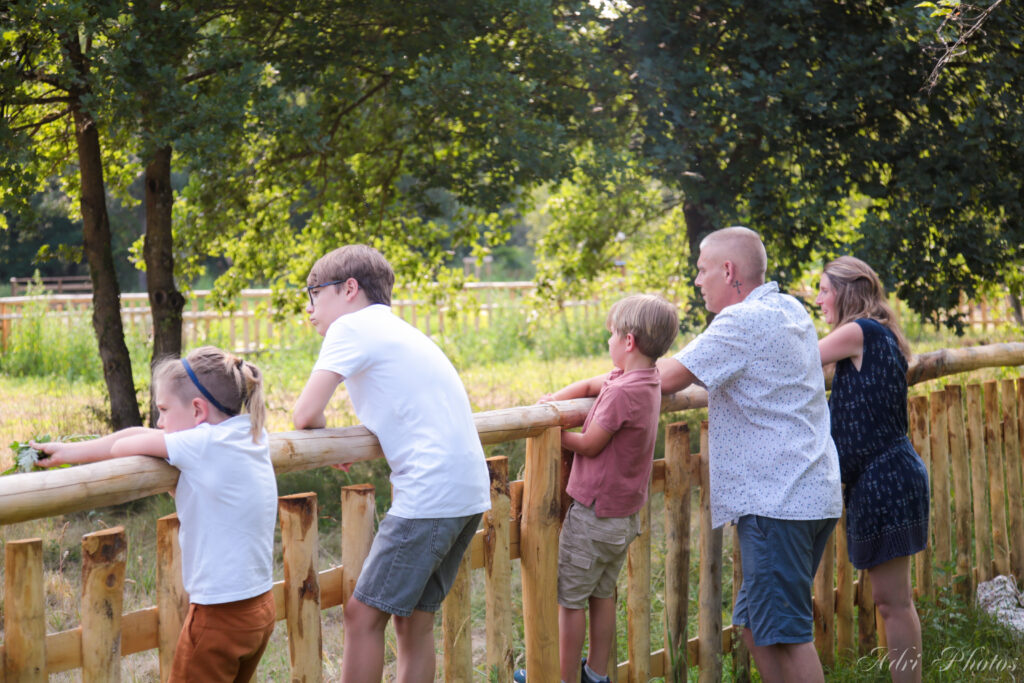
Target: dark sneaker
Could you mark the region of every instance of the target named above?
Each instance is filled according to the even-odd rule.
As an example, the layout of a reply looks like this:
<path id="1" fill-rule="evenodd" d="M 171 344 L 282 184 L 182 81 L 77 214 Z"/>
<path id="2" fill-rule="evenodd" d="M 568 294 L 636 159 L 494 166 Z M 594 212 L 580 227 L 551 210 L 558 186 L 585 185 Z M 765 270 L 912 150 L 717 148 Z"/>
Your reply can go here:
<path id="1" fill-rule="evenodd" d="M 526 669 L 516 669 L 513 674 L 513 681 L 516 683 L 526 683 Z"/>
<path id="2" fill-rule="evenodd" d="M 594 677 L 588 674 L 586 670 L 586 666 L 587 658 L 583 658 L 581 662 L 581 683 L 610 683 L 610 677 L 607 676 L 603 677 Z"/>

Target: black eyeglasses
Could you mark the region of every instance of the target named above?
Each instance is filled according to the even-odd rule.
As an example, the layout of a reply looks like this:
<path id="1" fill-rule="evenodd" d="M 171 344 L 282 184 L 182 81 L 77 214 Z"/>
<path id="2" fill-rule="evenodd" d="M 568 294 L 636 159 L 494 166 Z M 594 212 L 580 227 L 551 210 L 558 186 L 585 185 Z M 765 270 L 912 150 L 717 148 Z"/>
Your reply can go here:
<path id="1" fill-rule="evenodd" d="M 315 285 L 311 285 L 304 288 L 308 294 L 311 306 L 315 306 L 315 303 L 313 295 L 313 291 L 328 286 L 342 284 L 348 280 L 335 280 L 337 281 L 332 281 Z"/>

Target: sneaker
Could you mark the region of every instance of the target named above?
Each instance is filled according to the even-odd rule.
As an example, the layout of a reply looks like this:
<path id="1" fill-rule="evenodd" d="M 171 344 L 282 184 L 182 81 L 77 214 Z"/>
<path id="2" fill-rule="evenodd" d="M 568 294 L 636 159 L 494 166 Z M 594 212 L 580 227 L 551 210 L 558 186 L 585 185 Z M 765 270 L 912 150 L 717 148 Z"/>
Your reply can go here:
<path id="1" fill-rule="evenodd" d="M 588 674 L 586 668 L 587 658 L 583 657 L 581 663 L 581 683 L 610 683 L 610 677 L 607 676 L 598 678 L 599 677 L 594 677 Z"/>
<path id="2" fill-rule="evenodd" d="M 526 683 L 526 669 L 516 669 L 513 674 L 513 681 L 516 683 Z"/>

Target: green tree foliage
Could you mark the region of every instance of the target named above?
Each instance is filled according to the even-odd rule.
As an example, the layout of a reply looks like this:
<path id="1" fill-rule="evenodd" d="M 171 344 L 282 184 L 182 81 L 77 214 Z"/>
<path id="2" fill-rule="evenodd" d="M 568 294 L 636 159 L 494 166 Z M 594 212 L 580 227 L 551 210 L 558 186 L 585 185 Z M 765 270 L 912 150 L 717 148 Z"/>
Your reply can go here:
<path id="1" fill-rule="evenodd" d="M 1022 111 L 1021 9 L 1008 4 L 987 15 L 985 26 L 946 68 L 934 90 L 926 88 L 937 54 L 924 48 L 938 20 L 911 4 L 790 1 L 761 6 L 734 0 L 712 0 L 683 4 L 666 1 L 647 2 L 609 20 L 608 42 L 627 77 L 638 128 L 616 153 L 637 157 L 633 181 L 617 188 L 661 188 L 661 212 L 684 218 L 689 260 L 695 260 L 700 239 L 712 230 L 732 224 L 747 224 L 764 234 L 770 255 L 770 275 L 785 285 L 799 278 L 808 265 L 840 253 L 854 253 L 867 259 L 913 308 L 937 321 L 959 324 L 954 309 L 962 292 L 972 298 L 985 283 L 1008 283 L 1016 294 L 1021 291 Z M 622 216 L 611 188 L 598 181 L 576 183 L 571 192 L 588 194 L 571 219 L 556 221 L 537 247 L 550 272 L 566 272 L 571 278 L 590 277 L 613 264 L 610 254 L 629 252 L 633 239 L 657 234 L 667 223 L 658 221 L 631 229 L 628 219 L 619 232 L 601 227 L 610 216 Z M 644 214 L 657 207 L 637 196 L 636 205 Z M 625 245 L 613 242 L 620 231 L 626 235 Z"/>
<path id="2" fill-rule="evenodd" d="M 260 36 L 268 66 L 255 86 L 273 95 L 259 98 L 219 156 L 193 167 L 176 224 L 190 269 L 210 254 L 224 255 L 233 265 L 217 284 L 226 295 L 254 280 L 280 286 L 301 281 L 315 258 L 332 248 L 351 241 L 371 242 L 388 253 L 402 280 L 453 280 L 459 273 L 443 268 L 451 248 L 470 245 L 479 249 L 502 242 L 524 188 L 542 180 L 564 178 L 574 166 L 573 149 L 580 139 L 609 137 L 617 122 L 601 114 L 601 102 L 617 97 L 617 81 L 601 49 L 594 8 L 586 3 L 551 3 L 516 0 L 459 0 L 441 3 L 378 2 L 307 2 L 295 13 L 274 3 L 251 3 L 236 28 L 240 36 Z"/>

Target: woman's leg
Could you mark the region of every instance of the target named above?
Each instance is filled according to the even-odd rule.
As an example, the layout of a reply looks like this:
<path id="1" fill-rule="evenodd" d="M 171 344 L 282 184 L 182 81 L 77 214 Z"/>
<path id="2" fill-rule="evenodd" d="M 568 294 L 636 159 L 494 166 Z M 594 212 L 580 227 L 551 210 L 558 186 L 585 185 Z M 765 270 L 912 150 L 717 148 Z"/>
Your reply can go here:
<path id="1" fill-rule="evenodd" d="M 885 625 L 891 676 L 893 681 L 899 683 L 908 682 L 919 683 L 922 677 L 922 640 L 920 623 L 913 599 L 910 570 L 910 556 L 896 558 L 869 569 L 874 601 Z"/>

